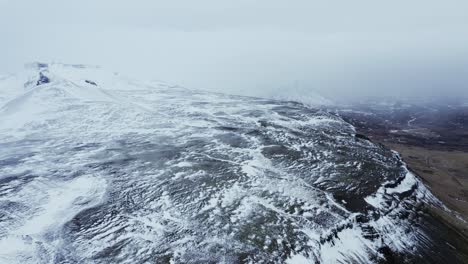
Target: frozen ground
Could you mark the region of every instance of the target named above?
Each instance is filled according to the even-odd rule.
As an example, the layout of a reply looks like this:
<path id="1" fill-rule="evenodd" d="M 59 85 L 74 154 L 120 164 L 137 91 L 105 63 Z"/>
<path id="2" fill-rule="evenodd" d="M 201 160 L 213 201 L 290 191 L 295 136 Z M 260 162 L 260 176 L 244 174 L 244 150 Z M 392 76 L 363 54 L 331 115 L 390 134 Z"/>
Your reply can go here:
<path id="1" fill-rule="evenodd" d="M 0 77 L 0 263 L 289 263 L 412 262 L 424 259 L 428 262 L 459 261 L 445 242 L 445 226 L 424 212 L 427 206 L 443 207 L 405 167 L 396 153 L 356 136 L 354 128 L 337 117 L 297 103 L 227 95 L 191 90 L 162 83 L 134 81 L 96 67 L 56 64 L 31 64 L 23 74 Z"/>

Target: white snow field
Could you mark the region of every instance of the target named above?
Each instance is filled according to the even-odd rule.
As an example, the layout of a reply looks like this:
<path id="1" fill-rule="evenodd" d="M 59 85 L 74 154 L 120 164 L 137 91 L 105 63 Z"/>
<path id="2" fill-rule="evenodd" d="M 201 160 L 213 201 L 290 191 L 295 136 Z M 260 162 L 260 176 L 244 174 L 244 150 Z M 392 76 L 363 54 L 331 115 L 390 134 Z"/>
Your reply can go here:
<path id="1" fill-rule="evenodd" d="M 427 204 L 437 206 L 438 202 L 412 173 L 408 172 L 396 153 L 355 136 L 354 128 L 335 116 L 299 103 L 220 94 L 193 90 L 157 82 L 139 82 L 97 67 L 78 65 L 32 63 L 22 74 L 0 77 L 0 263 L 352 263 L 385 262 L 392 258 L 410 261 L 422 257 L 437 243 L 424 226 L 427 221 L 420 209 Z"/>

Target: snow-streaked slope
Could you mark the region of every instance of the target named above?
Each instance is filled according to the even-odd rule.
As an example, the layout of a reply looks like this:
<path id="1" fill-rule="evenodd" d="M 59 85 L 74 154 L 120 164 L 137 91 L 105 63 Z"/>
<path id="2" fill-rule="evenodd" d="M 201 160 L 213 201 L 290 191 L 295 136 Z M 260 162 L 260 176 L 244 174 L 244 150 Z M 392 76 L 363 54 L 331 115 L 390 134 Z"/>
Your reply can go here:
<path id="1" fill-rule="evenodd" d="M 330 107 L 337 104 L 331 100 L 321 95 L 309 87 L 305 88 L 306 87 L 291 87 L 293 88 L 281 89 L 275 89 L 264 95 L 269 95 L 269 98 L 286 101 L 294 101 L 299 102 L 307 106 L 312 107 L 326 107 L 326 106 Z"/>
<path id="2" fill-rule="evenodd" d="M 406 170 L 396 153 L 354 137 L 354 128 L 337 117 L 295 103 L 202 92 L 160 83 L 137 82 L 96 67 L 57 64 L 49 65 L 31 64 L 23 83 L 18 84 L 19 76 L 1 80 L 0 133 L 0 262 L 15 263 L 317 263 L 378 262 L 388 260 L 390 253 L 410 262 L 414 256 L 424 256 L 434 245 L 426 231 L 414 225 L 422 217 L 419 209 L 426 203 L 438 203 L 413 175 Z M 412 217 L 401 217 L 402 211 Z"/>

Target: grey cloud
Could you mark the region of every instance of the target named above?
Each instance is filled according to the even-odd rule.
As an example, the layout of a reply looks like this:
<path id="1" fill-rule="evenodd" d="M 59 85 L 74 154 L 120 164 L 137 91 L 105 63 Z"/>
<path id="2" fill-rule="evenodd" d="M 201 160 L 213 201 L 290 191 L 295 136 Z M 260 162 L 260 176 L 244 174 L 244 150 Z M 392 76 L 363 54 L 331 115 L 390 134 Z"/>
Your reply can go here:
<path id="1" fill-rule="evenodd" d="M 212 0 L 192 1 L 109 1 L 64 1 L 54 0 L 32 1 L 17 1 L 1 0 L 0 5 L 0 32 L 1 72 L 14 71 L 26 62 L 34 60 L 97 64 L 141 78 L 161 79 L 191 87 L 248 95 L 281 97 L 295 91 L 312 95 L 317 92 L 331 98 L 343 98 L 382 95 L 435 95 L 468 96 L 468 21 L 466 1 L 398 1 L 387 2 L 363 0 L 357 1 L 216 1 Z"/>

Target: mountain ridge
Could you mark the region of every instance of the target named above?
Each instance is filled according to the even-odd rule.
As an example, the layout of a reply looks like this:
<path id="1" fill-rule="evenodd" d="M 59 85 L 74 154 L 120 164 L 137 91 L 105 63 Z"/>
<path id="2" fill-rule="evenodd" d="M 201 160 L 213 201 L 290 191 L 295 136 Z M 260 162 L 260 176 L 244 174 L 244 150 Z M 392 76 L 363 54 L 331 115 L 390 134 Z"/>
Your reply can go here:
<path id="1" fill-rule="evenodd" d="M 26 86 L 16 87 L 25 93 L 10 100 L 0 108 L 0 163 L 0 211 L 5 220 L 0 226 L 0 259 L 13 263 L 32 263 L 34 259 L 51 262 L 89 262 L 93 263 L 150 261 L 183 263 L 216 262 L 234 263 L 251 262 L 294 263 L 300 261 L 329 263 L 340 262 L 411 262 L 425 260 L 436 264 L 448 259 L 459 263 L 463 259 L 446 243 L 447 227 L 424 212 L 428 206 L 444 207 L 404 165 L 397 153 L 357 136 L 355 128 L 335 115 L 294 102 L 228 95 L 188 89 L 161 83 L 156 84 L 134 81 L 99 68 L 65 67 L 55 65 L 38 65 Z M 41 73 L 48 78 L 48 82 L 38 83 Z"/>

